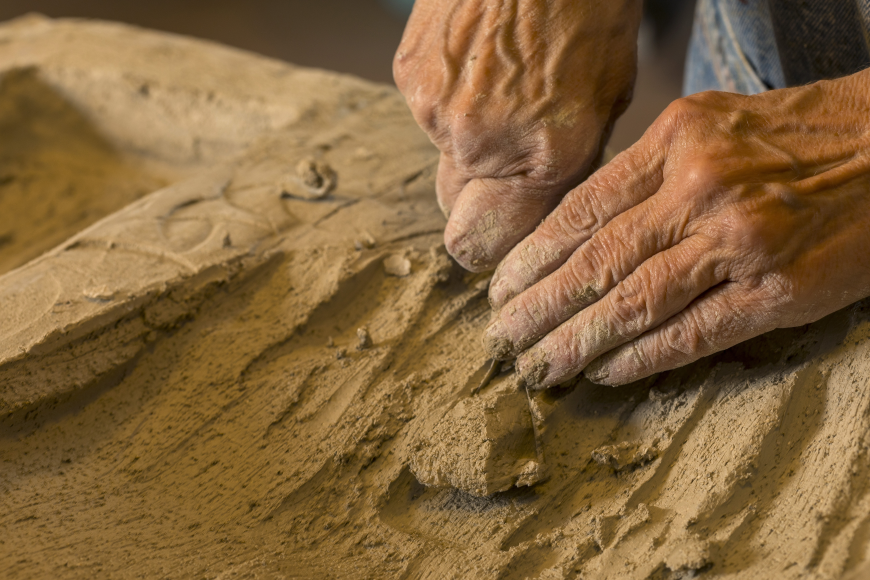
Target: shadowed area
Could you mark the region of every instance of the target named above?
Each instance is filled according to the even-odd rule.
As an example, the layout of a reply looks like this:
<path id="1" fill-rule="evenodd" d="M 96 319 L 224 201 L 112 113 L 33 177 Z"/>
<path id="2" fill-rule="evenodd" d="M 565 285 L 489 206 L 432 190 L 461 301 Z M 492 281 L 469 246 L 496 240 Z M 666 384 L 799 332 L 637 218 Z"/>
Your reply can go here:
<path id="1" fill-rule="evenodd" d="M 129 150 L 179 177 L 117 210 L 98 204 L 92 213 L 111 212 L 39 257 L 0 275 L 0 569 L 10 578 L 174 577 L 563 579 L 756 578 L 839 578 L 866 570 L 870 552 L 870 302 L 860 302 L 804 328 L 778 331 L 675 371 L 615 390 L 581 380 L 523 401 L 507 370 L 470 401 L 469 395 L 487 361 L 479 337 L 490 316 L 487 275 L 464 273 L 447 255 L 442 243 L 444 220 L 433 197 L 437 154 L 394 90 L 347 77 L 305 70 L 191 40 L 116 25 L 31 19 L 0 27 L 2 84 L 3 122 L 23 140 L 17 161 L 22 167 L 68 156 L 69 172 L 99 161 L 113 170 L 99 175 L 114 193 Z M 335 177 L 335 188 L 321 197 L 300 198 L 287 194 L 301 161 Z M 51 204 L 66 191 L 46 181 L 38 192 Z M 533 459 L 547 479 L 514 477 Z M 511 479 L 492 478 L 489 471 L 507 458 Z M 152 63 L 132 81 L 127 74 L 131 61 Z"/>
<path id="2" fill-rule="evenodd" d="M 5 70 L 0 77 L 0 176 L 0 274 L 19 266 L 38 256 L 99 219 L 163 185 L 161 177 L 145 170 L 135 159 L 119 152 L 76 107 L 40 78 L 35 68 Z"/>

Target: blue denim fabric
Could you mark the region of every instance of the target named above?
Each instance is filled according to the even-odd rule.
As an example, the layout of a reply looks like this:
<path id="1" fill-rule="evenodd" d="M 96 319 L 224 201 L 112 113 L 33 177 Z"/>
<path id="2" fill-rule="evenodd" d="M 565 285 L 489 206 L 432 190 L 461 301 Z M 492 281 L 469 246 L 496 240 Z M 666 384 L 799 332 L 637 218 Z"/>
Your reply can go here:
<path id="1" fill-rule="evenodd" d="M 699 0 L 685 70 L 684 95 L 710 89 L 748 94 L 807 83 L 826 78 L 835 78 L 856 72 L 870 65 L 870 35 L 867 30 L 870 19 L 870 0 Z"/>
<path id="2" fill-rule="evenodd" d="M 768 0 L 783 72 L 787 85 L 794 86 L 810 83 L 822 79 L 830 79 L 842 77 L 864 69 L 870 64 L 870 48 L 867 36 L 867 23 L 862 13 L 867 2 L 856 0 Z"/>
<path id="3" fill-rule="evenodd" d="M 686 63 L 683 93 L 687 95 L 706 90 L 716 90 L 746 94 L 754 94 L 774 88 L 783 88 L 785 84 L 767 2 L 759 0 L 698 0 L 694 24 Z"/>

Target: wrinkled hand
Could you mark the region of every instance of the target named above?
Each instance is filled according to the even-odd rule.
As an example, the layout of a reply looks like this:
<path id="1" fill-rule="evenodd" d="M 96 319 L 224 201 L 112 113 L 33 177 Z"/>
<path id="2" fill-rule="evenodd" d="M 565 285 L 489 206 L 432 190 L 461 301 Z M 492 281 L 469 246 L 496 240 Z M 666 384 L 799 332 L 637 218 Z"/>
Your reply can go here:
<path id="1" fill-rule="evenodd" d="M 446 247 L 462 266 L 477 272 L 494 267 L 514 245 L 531 232 L 569 190 L 587 176 L 602 151 L 613 124 L 628 105 L 636 71 L 636 41 L 641 9 L 640 0 L 521 0 L 418 0 L 394 60 L 394 76 L 416 119 L 442 153 L 436 182 L 438 201 L 449 218 L 445 233 Z"/>
<path id="2" fill-rule="evenodd" d="M 540 387 L 553 386 L 582 372 L 594 382 L 617 385 L 680 366 L 773 329 L 807 324 L 870 294 L 870 70 L 837 80 L 750 96 L 708 92 L 675 101 L 637 143 L 568 194 L 536 231 L 514 248 L 497 270 L 490 289 L 491 303 L 499 311 L 483 337 L 487 350 L 498 359 L 518 355 L 517 366 L 528 384 Z"/>

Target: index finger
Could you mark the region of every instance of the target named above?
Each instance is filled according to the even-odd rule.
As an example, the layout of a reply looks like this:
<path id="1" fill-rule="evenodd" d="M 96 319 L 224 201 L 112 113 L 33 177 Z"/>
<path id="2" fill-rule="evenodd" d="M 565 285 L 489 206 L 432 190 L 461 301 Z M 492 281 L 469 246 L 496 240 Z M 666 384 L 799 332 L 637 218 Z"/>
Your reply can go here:
<path id="1" fill-rule="evenodd" d="M 621 153 L 591 176 L 588 180 L 568 193 L 561 202 L 531 234 L 517 244 L 498 267 L 491 283 L 489 296 L 493 309 L 499 309 L 514 297 L 556 270 L 567 261 L 574 251 L 614 218 L 653 195 L 663 184 L 664 150 L 647 134 L 635 145 Z"/>

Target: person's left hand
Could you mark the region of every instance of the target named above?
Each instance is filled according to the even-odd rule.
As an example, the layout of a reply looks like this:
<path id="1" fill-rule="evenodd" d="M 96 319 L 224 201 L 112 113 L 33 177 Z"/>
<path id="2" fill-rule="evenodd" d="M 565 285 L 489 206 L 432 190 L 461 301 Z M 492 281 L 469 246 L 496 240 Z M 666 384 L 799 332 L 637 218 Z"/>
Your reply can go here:
<path id="1" fill-rule="evenodd" d="M 773 329 L 807 324 L 870 294 L 870 70 L 837 80 L 750 96 L 709 92 L 675 101 L 637 143 L 568 194 L 537 230 L 514 248 L 497 269 L 490 288 L 490 299 L 497 313 L 484 335 L 484 346 L 495 359 L 517 358 L 517 368 L 530 387 L 549 387 L 583 372 L 594 382 L 617 385 L 683 365 Z"/>

